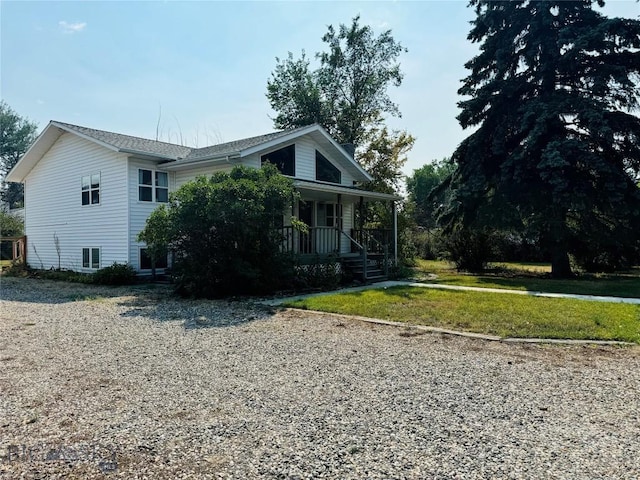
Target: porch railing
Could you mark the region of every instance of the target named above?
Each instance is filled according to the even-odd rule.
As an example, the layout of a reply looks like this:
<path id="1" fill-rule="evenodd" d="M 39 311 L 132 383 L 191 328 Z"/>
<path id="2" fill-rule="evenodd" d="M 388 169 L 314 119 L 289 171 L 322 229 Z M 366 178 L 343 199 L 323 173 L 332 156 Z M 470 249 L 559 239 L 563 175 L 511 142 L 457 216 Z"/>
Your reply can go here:
<path id="1" fill-rule="evenodd" d="M 386 246 L 388 252 L 388 246 L 392 245 L 391 238 L 391 230 L 387 229 L 351 229 L 351 235 L 358 243 L 366 248 L 369 253 L 383 254 Z"/>
<path id="2" fill-rule="evenodd" d="M 283 240 L 283 251 L 292 252 L 300 254 L 328 254 L 340 252 L 340 243 L 341 239 L 340 230 L 334 227 L 309 227 L 306 232 L 299 231 L 291 226 L 285 226 L 281 228 Z"/>

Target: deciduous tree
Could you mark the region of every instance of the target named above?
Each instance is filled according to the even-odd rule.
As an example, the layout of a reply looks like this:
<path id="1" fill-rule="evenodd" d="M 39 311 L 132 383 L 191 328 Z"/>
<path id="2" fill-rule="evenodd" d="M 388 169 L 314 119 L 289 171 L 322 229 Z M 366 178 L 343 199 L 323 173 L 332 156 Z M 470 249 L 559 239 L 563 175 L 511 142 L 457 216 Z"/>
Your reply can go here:
<path id="1" fill-rule="evenodd" d="M 23 205 L 23 186 L 20 184 L 4 182 L 4 178 L 9 171 L 19 160 L 36 138 L 37 124 L 34 123 L 16 113 L 6 102 L 0 100 L 0 175 L 3 179 L 0 192 L 0 196 L 11 208 Z"/>
<path id="2" fill-rule="evenodd" d="M 360 147 L 365 143 L 372 130 L 381 126 L 385 114 L 400 116 L 398 106 L 392 102 L 387 92 L 389 86 L 400 86 L 403 77 L 397 57 L 406 49 L 394 39 L 390 29 L 376 36 L 370 26 L 362 26 L 358 15 L 349 26 L 342 24 L 336 30 L 331 24 L 322 39 L 327 45 L 328 51 L 315 53 L 320 63 L 319 69 L 310 70 L 310 64 L 303 50 L 301 59 L 294 59 L 290 52 L 286 60 L 277 60 L 277 65 L 267 85 L 267 97 L 276 115 L 274 122 L 275 127 L 281 129 L 294 128 L 316 122 L 321 124 L 341 143 L 350 143 Z"/>
<path id="3" fill-rule="evenodd" d="M 442 192 L 438 195 L 430 196 L 431 192 L 437 187 L 452 173 L 454 165 L 449 158 L 445 158 L 439 161 L 434 161 L 414 170 L 412 175 L 406 178 L 406 187 L 409 201 L 412 205 L 414 218 L 417 225 L 426 228 L 431 228 L 435 227 L 436 219 L 436 210 L 447 201 L 445 197 L 445 192 Z"/>

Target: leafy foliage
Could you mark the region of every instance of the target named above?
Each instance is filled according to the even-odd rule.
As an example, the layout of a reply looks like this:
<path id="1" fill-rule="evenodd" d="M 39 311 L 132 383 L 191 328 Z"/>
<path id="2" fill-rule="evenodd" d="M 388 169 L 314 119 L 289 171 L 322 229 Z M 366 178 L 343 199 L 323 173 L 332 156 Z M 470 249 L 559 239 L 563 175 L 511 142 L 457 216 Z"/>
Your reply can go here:
<path id="1" fill-rule="evenodd" d="M 114 286 L 121 285 L 128 285 L 136 283 L 136 272 L 134 268 L 128 264 L 121 264 L 114 262 L 113 264 L 98 270 L 91 275 L 91 283 L 103 285 L 110 285 Z"/>
<path id="2" fill-rule="evenodd" d="M 317 72 L 310 71 L 309 67 L 310 63 L 303 49 L 300 59 L 295 59 L 290 51 L 287 58 L 283 60 L 276 58 L 277 63 L 271 79 L 267 85 L 267 95 L 272 107 L 277 113 L 274 122 L 276 128 L 286 129 L 318 123 L 324 126 L 328 131 L 332 132 L 332 125 L 328 108 L 319 84 Z"/>
<path id="3" fill-rule="evenodd" d="M 0 101 L 0 175 L 4 178 L 30 146 L 36 138 L 37 124 L 31 122 L 27 119 L 19 115 L 7 105 L 5 101 Z M 7 183 L 3 181 L 0 196 L 11 208 L 23 206 L 23 185 L 14 183 Z"/>
<path id="4" fill-rule="evenodd" d="M 147 243 L 146 251 L 151 261 L 152 271 L 152 275 L 155 279 L 156 269 L 156 262 L 163 257 L 166 258 L 168 251 L 169 238 L 167 237 L 169 230 L 169 216 L 168 211 L 165 205 L 161 205 L 155 209 L 147 219 L 145 227 L 138 235 L 137 241 Z"/>
<path id="5" fill-rule="evenodd" d="M 482 227 L 513 228 L 540 237 L 543 247 L 550 252 L 553 274 L 560 277 L 571 274 L 569 255 L 578 239 L 611 252 L 620 246 L 637 245 L 640 240 L 640 191 L 636 185 L 640 170 L 640 118 L 630 113 L 639 106 L 640 91 L 637 81 L 640 70 L 640 20 L 604 17 L 593 9 L 590 1 L 543 1 L 523 0 L 504 2 L 473 0 L 477 15 L 468 38 L 473 42 L 481 42 L 480 53 L 465 65 L 471 71 L 458 92 L 468 98 L 458 103 L 462 110 L 458 118 L 464 128 L 478 126 L 477 130 L 463 141 L 453 156 L 456 169 L 450 180 L 452 199 L 443 217 L 449 229 Z"/>
<path id="6" fill-rule="evenodd" d="M 444 189 L 433 195 L 434 189 L 442 184 L 452 173 L 454 169 L 454 165 L 448 157 L 441 160 L 423 165 L 422 167 L 413 171 L 413 174 L 406 179 L 406 187 L 409 201 L 413 207 L 413 215 L 417 225 L 426 228 L 434 228 L 436 225 L 436 213 L 440 206 L 445 204 L 448 200 Z"/>
<path id="7" fill-rule="evenodd" d="M 385 127 L 373 132 L 367 148 L 358 158 L 361 164 L 373 177 L 373 181 L 364 185 L 364 189 L 385 193 L 393 194 L 398 191 L 403 177 L 401 171 L 407 160 L 407 155 L 415 143 L 415 138 L 403 131 L 390 131 Z"/>
<path id="8" fill-rule="evenodd" d="M 472 272 L 481 272 L 485 270 L 494 252 L 492 233 L 486 230 L 459 229 L 450 233 L 444 237 L 443 244 L 447 258 L 455 264 L 457 269 Z"/>
<path id="9" fill-rule="evenodd" d="M 0 211 L 0 236 L 7 237 L 13 237 L 22 236 L 24 233 L 24 224 L 21 218 L 15 216 L 3 211 Z"/>
<path id="10" fill-rule="evenodd" d="M 152 242 L 163 243 L 175 252 L 174 275 L 179 293 L 190 296 L 212 298 L 231 294 L 262 293 L 275 290 L 291 282 L 293 272 L 293 263 L 289 255 L 280 252 L 282 234 L 276 229 L 277 221 L 290 207 L 295 198 L 292 181 L 279 174 L 273 165 L 267 164 L 261 170 L 237 166 L 229 173 L 221 172 L 209 177 L 200 177 L 183 185 L 172 195 L 166 211 L 153 214 L 140 236 Z"/>
<path id="11" fill-rule="evenodd" d="M 399 109 L 391 100 L 387 93 L 387 88 L 392 85 L 399 86 L 403 78 L 397 58 L 406 49 L 394 40 L 389 29 L 376 37 L 370 26 L 361 26 L 357 15 L 350 26 L 341 24 L 336 30 L 331 24 L 322 39 L 328 46 L 328 51 L 316 53 L 316 57 L 321 61 L 318 70 L 310 70 L 310 63 L 303 51 L 300 59 L 296 60 L 290 52 L 286 60 L 277 60 L 277 65 L 267 85 L 267 97 L 273 110 L 277 112 L 274 122 L 276 128 L 283 129 L 294 128 L 318 122 L 341 143 L 350 143 L 358 146 L 363 144 L 373 129 L 381 125 L 385 113 L 400 117 Z"/>

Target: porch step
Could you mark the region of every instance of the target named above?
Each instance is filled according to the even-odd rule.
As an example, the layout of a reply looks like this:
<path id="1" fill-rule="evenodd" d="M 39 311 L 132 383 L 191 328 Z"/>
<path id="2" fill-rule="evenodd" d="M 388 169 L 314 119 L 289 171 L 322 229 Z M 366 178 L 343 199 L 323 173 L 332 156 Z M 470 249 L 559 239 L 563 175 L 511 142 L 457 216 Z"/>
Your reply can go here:
<path id="1" fill-rule="evenodd" d="M 386 280 L 388 277 L 384 273 L 383 269 L 379 268 L 376 264 L 367 264 L 366 277 L 363 278 L 364 269 L 362 257 L 348 257 L 342 259 L 342 264 L 345 270 L 351 274 L 356 280 L 363 280 L 366 282 L 370 282 Z M 377 260 L 376 256 L 368 257 L 368 261 L 373 261 Z"/>

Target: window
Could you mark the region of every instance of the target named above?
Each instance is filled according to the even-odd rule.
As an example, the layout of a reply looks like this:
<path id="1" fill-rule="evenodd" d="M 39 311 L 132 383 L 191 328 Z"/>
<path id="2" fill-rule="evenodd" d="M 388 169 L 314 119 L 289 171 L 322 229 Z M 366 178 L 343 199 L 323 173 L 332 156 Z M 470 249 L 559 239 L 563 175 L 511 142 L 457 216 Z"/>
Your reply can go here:
<path id="1" fill-rule="evenodd" d="M 151 259 L 147 253 L 147 248 L 140 248 L 140 270 L 152 270 L 152 264 Z M 162 269 L 168 267 L 167 257 L 165 256 L 156 260 L 155 268 Z"/>
<path id="2" fill-rule="evenodd" d="M 96 173 L 88 176 L 83 176 L 81 180 L 82 205 L 94 205 L 100 203 L 100 173 Z"/>
<path id="3" fill-rule="evenodd" d="M 295 144 L 288 146 L 261 156 L 261 164 L 268 162 L 276 166 L 279 171 L 284 175 L 291 176 L 295 176 Z"/>
<path id="4" fill-rule="evenodd" d="M 336 227 L 342 227 L 342 205 L 338 204 L 328 203 L 318 203 L 317 208 L 317 226 Z"/>
<path id="5" fill-rule="evenodd" d="M 320 152 L 316 151 L 316 180 L 340 184 L 341 182 L 341 174 L 340 170 L 333 165 L 327 158 L 323 156 Z"/>
<path id="6" fill-rule="evenodd" d="M 139 201 L 164 203 L 168 202 L 168 173 L 143 169 L 139 169 L 138 187 L 139 193 Z"/>
<path id="7" fill-rule="evenodd" d="M 89 248 L 82 248 L 82 267 L 90 269 L 100 269 L 100 248 L 94 247 Z"/>

